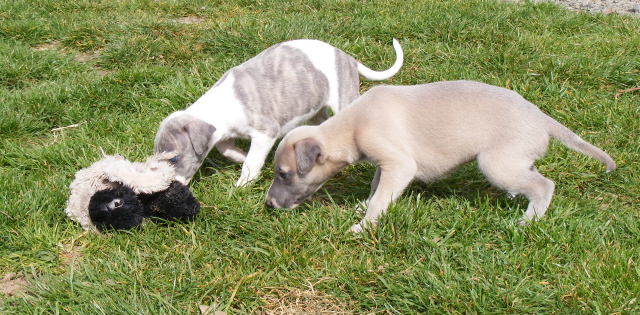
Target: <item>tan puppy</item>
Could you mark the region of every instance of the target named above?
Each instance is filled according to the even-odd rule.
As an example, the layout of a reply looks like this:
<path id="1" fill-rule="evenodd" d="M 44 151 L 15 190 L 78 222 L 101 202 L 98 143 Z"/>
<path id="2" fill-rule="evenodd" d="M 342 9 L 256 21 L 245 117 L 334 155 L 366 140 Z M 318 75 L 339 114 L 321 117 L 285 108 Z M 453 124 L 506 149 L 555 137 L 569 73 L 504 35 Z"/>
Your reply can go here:
<path id="1" fill-rule="evenodd" d="M 277 148 L 275 159 L 275 178 L 266 196 L 266 206 L 278 208 L 294 208 L 314 192 L 331 176 L 349 164 L 368 161 L 377 166 L 364 219 L 350 229 L 358 233 L 365 223 L 375 224 L 380 215 L 385 212 L 389 204 L 397 199 L 414 178 L 429 183 L 441 178 L 465 163 L 475 160 L 488 181 L 512 195 L 522 194 L 530 201 L 522 223 L 545 215 L 554 191 L 554 183 L 540 174 L 533 165 L 534 160 L 545 153 L 551 135 L 569 148 L 605 163 L 607 172 L 614 170 L 616 165 L 609 155 L 585 141 L 513 91 L 481 83 L 468 81 L 451 81 L 412 86 L 382 86 L 374 87 L 354 101 L 350 106 L 319 126 L 304 126 L 296 128 L 286 135 Z"/>

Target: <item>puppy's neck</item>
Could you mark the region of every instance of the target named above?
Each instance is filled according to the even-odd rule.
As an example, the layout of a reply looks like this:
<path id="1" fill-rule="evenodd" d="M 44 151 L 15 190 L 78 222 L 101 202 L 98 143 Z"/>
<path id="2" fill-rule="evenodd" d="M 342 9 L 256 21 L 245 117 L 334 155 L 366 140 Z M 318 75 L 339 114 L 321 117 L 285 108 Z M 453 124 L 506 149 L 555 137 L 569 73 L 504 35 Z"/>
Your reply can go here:
<path id="1" fill-rule="evenodd" d="M 327 160 L 339 165 L 340 168 L 346 167 L 347 165 L 357 163 L 367 159 L 357 145 L 355 130 L 349 122 L 344 122 L 336 121 L 334 117 L 319 126 L 319 134 L 321 134 L 327 151 Z"/>

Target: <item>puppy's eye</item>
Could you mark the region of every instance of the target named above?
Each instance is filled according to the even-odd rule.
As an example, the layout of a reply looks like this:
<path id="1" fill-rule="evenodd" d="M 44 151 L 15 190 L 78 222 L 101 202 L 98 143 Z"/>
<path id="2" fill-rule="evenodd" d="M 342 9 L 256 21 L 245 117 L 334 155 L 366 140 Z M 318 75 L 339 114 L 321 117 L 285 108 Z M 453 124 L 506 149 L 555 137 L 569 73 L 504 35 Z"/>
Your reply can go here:
<path id="1" fill-rule="evenodd" d="M 282 171 L 281 172 L 280 170 L 279 175 L 282 179 L 286 179 L 288 175 L 286 172 Z"/>
<path id="2" fill-rule="evenodd" d="M 169 160 L 171 163 L 176 163 L 178 160 L 178 156 L 175 156 Z"/>

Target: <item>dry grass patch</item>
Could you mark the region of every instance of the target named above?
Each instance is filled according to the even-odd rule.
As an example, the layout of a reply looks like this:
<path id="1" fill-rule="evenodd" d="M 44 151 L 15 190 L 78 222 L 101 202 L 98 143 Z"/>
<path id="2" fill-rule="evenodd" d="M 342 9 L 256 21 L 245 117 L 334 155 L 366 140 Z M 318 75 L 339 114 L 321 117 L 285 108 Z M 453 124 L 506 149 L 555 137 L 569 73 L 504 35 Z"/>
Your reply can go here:
<path id="1" fill-rule="evenodd" d="M 206 20 L 205 18 L 193 16 L 184 16 L 186 17 L 181 17 L 175 20 L 171 20 L 182 24 L 199 24 L 205 22 Z"/>
<path id="2" fill-rule="evenodd" d="M 91 69 L 100 69 L 101 67 L 97 64 L 100 59 L 103 49 L 101 48 L 96 50 L 82 51 L 80 52 L 72 50 L 70 51 L 73 55 L 73 60 L 81 63 L 89 65 Z M 41 43 L 31 47 L 31 50 L 40 52 L 43 51 L 54 51 L 62 54 L 63 53 L 69 51 L 68 48 L 64 48 L 62 43 L 55 41 L 45 43 Z M 109 72 L 105 70 L 100 70 L 99 74 L 105 74 Z"/>
<path id="3" fill-rule="evenodd" d="M 52 42 L 38 44 L 30 48 L 33 50 L 36 51 L 45 51 L 58 49 L 60 45 L 60 43 L 56 41 L 52 41 Z"/>
<path id="4" fill-rule="evenodd" d="M 5 274 L 0 282 L 0 299 L 4 296 L 14 295 L 15 294 L 23 291 L 28 283 L 25 278 L 21 272 L 17 273 L 11 273 Z"/>
<path id="5" fill-rule="evenodd" d="M 263 299 L 267 303 L 257 312 L 261 314 L 276 315 L 309 314 L 329 315 L 348 314 L 354 314 L 351 310 L 353 302 L 344 302 L 332 296 L 313 290 L 302 290 L 298 289 L 290 290 L 284 290 L 276 289 Z"/>

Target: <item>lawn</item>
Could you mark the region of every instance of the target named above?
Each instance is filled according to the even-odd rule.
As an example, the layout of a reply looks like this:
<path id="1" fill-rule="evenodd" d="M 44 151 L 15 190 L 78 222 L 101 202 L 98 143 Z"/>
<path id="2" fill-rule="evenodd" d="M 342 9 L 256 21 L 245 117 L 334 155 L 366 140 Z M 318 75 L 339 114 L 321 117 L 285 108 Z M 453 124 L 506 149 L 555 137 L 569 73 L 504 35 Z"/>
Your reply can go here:
<path id="1" fill-rule="evenodd" d="M 495 0 L 426 1 L 360 0 L 216 0 L 13 0 L 0 3 L 0 314 L 201 314 L 200 305 L 231 314 L 634 314 L 640 311 L 640 91 L 635 90 L 640 84 L 640 21 L 628 15 L 595 15 L 573 12 L 548 3 L 511 3 Z M 465 166 L 445 179 L 431 184 L 414 183 L 383 218 L 378 228 L 356 235 L 347 230 L 362 217 L 354 209 L 359 200 L 366 199 L 374 168 L 366 163 L 346 168 L 296 210 L 270 210 L 263 206 L 264 196 L 273 176 L 271 154 L 259 180 L 245 189 L 232 187 L 242 168 L 213 151 L 189 186 L 202 205 L 200 213 L 194 222 L 170 224 L 145 223 L 138 229 L 122 232 L 86 233 L 63 213 L 74 173 L 101 158 L 100 150 L 140 162 L 152 153 L 154 134 L 161 120 L 173 111 L 185 108 L 203 94 L 227 70 L 276 43 L 297 38 L 317 38 L 336 46 L 373 69 L 387 69 L 395 58 L 390 39 L 397 38 L 405 50 L 405 64 L 397 75 L 381 83 L 406 85 L 445 80 L 468 79 L 511 88 L 614 158 L 619 169 L 607 175 L 599 162 L 569 150 L 553 140 L 546 155 L 535 166 L 557 186 L 546 218 L 523 227 L 516 224 L 527 204 L 526 198 L 507 199 L 505 193 L 491 187 L 473 165 Z M 361 81 L 361 92 L 381 82 Z"/>

